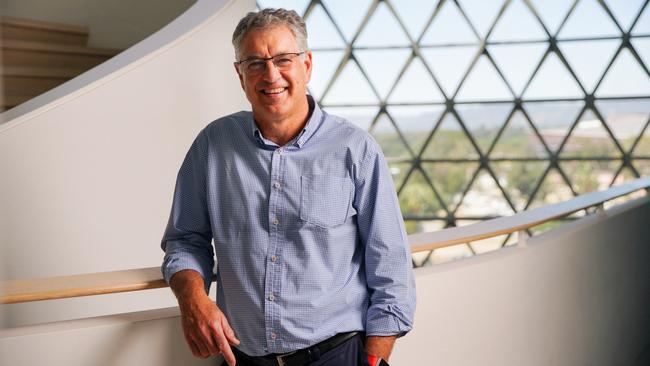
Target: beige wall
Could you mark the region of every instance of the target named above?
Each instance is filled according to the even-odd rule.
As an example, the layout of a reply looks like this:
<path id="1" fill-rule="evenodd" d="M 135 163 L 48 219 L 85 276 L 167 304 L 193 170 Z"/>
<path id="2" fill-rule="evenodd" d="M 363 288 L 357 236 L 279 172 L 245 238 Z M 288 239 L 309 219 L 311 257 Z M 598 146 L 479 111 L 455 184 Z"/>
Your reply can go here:
<path id="1" fill-rule="evenodd" d="M 89 45 L 94 46 L 124 49 L 147 37 L 178 16 L 196 2 L 195 0 L 139 0 L 135 1 L 123 0 L 18 0 L 3 0 L 0 4 L 0 14 L 23 18 L 88 26 L 90 31 Z"/>
<path id="2" fill-rule="evenodd" d="M 159 243 L 168 218 L 176 175 L 186 152 L 199 130 L 216 118 L 248 107 L 232 65 L 233 55 L 230 37 L 238 19 L 254 7 L 254 1 L 200 0 L 187 12 L 152 37 L 77 78 L 1 115 L 8 121 L 0 125 L 0 209 L 4 214 L 1 242 L 6 273 L 9 278 L 19 279 L 159 266 L 163 255 Z M 169 291 L 164 289 L 148 292 L 4 306 L 11 326 L 170 306 L 176 303 Z"/>
<path id="3" fill-rule="evenodd" d="M 645 347 L 650 347 L 650 229 L 650 203 L 647 198 L 611 210 L 604 215 L 585 218 L 530 239 L 528 247 L 513 247 L 454 262 L 416 270 L 418 298 L 414 330 L 398 342 L 392 360 L 394 365 L 443 365 L 447 366 L 486 365 L 504 366 L 649 365 L 650 358 L 641 363 L 634 363 Z"/>

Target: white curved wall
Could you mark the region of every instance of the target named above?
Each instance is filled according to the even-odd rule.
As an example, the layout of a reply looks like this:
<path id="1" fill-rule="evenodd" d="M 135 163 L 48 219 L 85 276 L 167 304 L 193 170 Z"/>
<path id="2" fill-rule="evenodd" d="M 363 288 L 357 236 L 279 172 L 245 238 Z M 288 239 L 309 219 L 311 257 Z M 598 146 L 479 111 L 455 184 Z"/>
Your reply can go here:
<path id="1" fill-rule="evenodd" d="M 14 279 L 106 271 L 159 265 L 163 256 L 159 243 L 168 217 L 176 175 L 185 153 L 199 130 L 219 116 L 248 108 L 232 65 L 234 57 L 230 37 L 238 19 L 254 8 L 254 1 L 200 0 L 185 13 L 160 31 L 116 57 L 61 86 L 1 115 L 6 122 L 0 126 L 0 216 L 3 227 L 0 233 L 6 277 Z M 9 325 L 15 325 L 174 305 L 174 300 L 167 289 L 148 292 L 115 295 L 112 300 L 89 298 L 4 306 Z"/>
<path id="2" fill-rule="evenodd" d="M 399 340 L 391 360 L 393 365 L 410 365 L 569 366 L 580 365 L 601 366 L 620 365 L 641 366 L 650 364 L 650 257 L 648 218 L 650 214 L 650 200 L 646 196 L 609 210 L 602 214 L 589 216 L 529 239 L 526 247 L 511 247 L 453 262 L 415 270 L 418 299 L 413 331 Z"/>

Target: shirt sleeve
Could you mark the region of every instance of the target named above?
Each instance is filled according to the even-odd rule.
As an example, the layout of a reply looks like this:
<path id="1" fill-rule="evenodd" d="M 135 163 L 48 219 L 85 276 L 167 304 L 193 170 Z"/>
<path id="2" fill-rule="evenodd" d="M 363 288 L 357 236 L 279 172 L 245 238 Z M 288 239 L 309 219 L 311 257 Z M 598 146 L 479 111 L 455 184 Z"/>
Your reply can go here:
<path id="1" fill-rule="evenodd" d="M 164 259 L 161 269 L 165 280 L 168 284 L 173 275 L 182 270 L 189 269 L 197 271 L 203 278 L 207 294 L 211 283 L 214 264 L 214 250 L 211 243 L 212 239 L 212 233 L 207 206 L 206 189 L 206 178 L 207 142 L 203 131 L 196 139 L 187 154 L 178 174 L 175 189 L 170 217 L 161 242 L 161 247 L 165 253 Z"/>
<path id="2" fill-rule="evenodd" d="M 413 274 L 411 254 L 395 189 L 384 157 L 373 139 L 370 151 L 358 167 L 356 181 L 355 205 L 358 213 L 357 222 L 361 240 L 365 247 L 365 269 L 370 296 L 370 302 L 366 318 L 366 334 L 372 336 L 404 335 L 412 329 L 416 300 L 415 282 Z"/>

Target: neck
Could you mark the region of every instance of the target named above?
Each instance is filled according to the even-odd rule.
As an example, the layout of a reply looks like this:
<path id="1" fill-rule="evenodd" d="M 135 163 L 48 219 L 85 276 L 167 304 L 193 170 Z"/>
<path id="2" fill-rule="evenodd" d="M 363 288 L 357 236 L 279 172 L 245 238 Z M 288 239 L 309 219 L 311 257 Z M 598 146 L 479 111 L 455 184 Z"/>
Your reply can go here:
<path id="1" fill-rule="evenodd" d="M 263 136 L 268 139 L 281 146 L 283 146 L 297 136 L 304 127 L 305 126 L 310 115 L 310 109 L 306 97 L 305 102 L 297 112 L 289 116 L 283 116 L 279 117 L 259 115 L 253 111 L 253 116 Z"/>

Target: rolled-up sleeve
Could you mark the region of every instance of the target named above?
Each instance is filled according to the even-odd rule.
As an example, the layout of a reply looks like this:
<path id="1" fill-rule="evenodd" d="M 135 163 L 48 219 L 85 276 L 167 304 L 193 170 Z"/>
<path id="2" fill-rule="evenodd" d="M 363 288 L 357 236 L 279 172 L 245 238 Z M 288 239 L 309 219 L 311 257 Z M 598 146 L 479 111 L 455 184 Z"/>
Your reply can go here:
<path id="1" fill-rule="evenodd" d="M 370 303 L 366 316 L 366 335 L 373 336 L 403 335 L 412 329 L 416 302 L 416 295 L 411 256 L 403 221 L 394 186 L 385 159 L 374 140 L 363 161 L 359 165 L 357 171 L 355 195 L 355 204 L 358 214 L 357 220 L 360 237 L 365 247 L 365 268 L 367 283 L 370 293 Z"/>
<path id="2" fill-rule="evenodd" d="M 203 132 L 196 139 L 187 154 L 178 174 L 169 221 L 161 242 L 161 247 L 165 253 L 164 259 L 161 269 L 165 280 L 168 284 L 172 276 L 179 271 L 189 269 L 199 272 L 203 278 L 207 293 L 211 282 L 214 264 L 214 250 L 212 246 L 212 233 L 207 206 L 206 193 L 206 182 L 207 141 Z"/>

